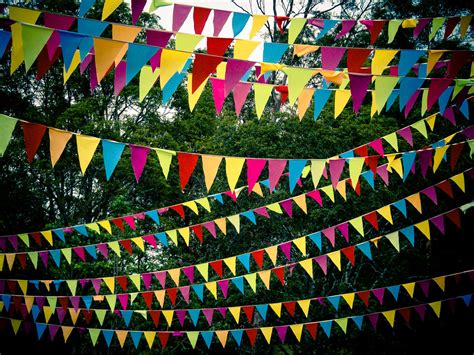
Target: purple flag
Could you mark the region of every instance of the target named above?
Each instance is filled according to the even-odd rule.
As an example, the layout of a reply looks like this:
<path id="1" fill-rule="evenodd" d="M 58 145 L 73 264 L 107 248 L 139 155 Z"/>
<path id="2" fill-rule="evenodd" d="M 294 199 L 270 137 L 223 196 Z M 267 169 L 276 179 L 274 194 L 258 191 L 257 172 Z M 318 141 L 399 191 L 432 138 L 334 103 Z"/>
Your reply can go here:
<path id="1" fill-rule="evenodd" d="M 145 166 L 150 148 L 136 145 L 130 144 L 131 160 L 131 162 L 134 173 L 137 183 L 139 182 L 141 176 Z"/>
<path id="2" fill-rule="evenodd" d="M 354 112 L 358 113 L 361 106 L 365 97 L 370 84 L 372 80 L 372 76 L 370 75 L 353 74 L 349 74 L 350 82 L 350 87 Z"/>

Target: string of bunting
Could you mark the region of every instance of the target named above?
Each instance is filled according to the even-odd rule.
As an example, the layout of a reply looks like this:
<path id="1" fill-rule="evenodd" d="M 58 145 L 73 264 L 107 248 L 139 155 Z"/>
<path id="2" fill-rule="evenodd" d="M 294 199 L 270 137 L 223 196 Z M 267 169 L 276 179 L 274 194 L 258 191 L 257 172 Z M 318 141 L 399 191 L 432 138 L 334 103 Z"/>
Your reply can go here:
<path id="1" fill-rule="evenodd" d="M 65 243 L 65 234 L 72 233 L 77 230 L 83 231 L 80 233 L 87 236 L 89 231 L 93 231 L 97 232 L 96 224 L 102 227 L 110 234 L 112 234 L 112 226 L 115 226 L 124 232 L 124 226 L 128 225 L 132 230 L 136 230 L 136 223 L 148 217 L 160 226 L 160 217 L 169 211 L 175 211 L 183 220 L 185 217 L 185 207 L 196 214 L 199 214 L 198 205 L 203 207 L 205 211 L 210 212 L 211 208 L 210 199 L 216 199 L 220 204 L 224 204 L 223 194 L 229 196 L 232 201 L 236 201 L 243 189 L 247 188 L 250 194 L 253 192 L 263 197 L 261 186 L 268 186 L 268 180 L 262 180 L 256 182 L 254 186 L 250 188 L 246 185 L 236 188 L 234 192 L 228 191 L 210 195 L 200 198 L 169 206 L 163 207 L 148 211 L 138 212 L 130 215 L 103 220 L 84 224 L 41 231 L 17 233 L 16 235 L 8 235 L 0 236 L 0 249 L 6 251 L 6 244 L 4 238 L 8 238 L 13 247 L 17 250 L 18 240 L 19 237 L 28 247 L 32 233 L 40 234 L 44 233 L 48 234 L 52 233 Z M 428 117 L 419 120 L 413 123 L 387 135 L 385 137 L 395 134 L 395 139 L 388 139 L 392 142 L 397 141 L 401 138 L 413 147 L 413 130 L 420 133 L 420 136 L 427 139 L 426 123 L 434 132 L 437 113 Z M 335 156 L 333 158 L 340 157 L 356 157 L 354 156 L 367 157 L 369 154 L 369 147 L 375 148 L 374 153 L 380 155 L 385 155 L 382 142 L 383 142 L 383 137 Z M 25 147 L 29 161 L 33 161 L 36 144 L 35 134 L 28 132 L 28 128 L 24 129 Z M 471 132 L 472 128 L 467 128 L 459 132 L 454 133 L 449 140 L 444 140 L 447 144 L 457 135 L 462 133 L 469 139 L 474 138 L 474 136 Z M 11 140 L 5 138 L 0 140 L 0 152 L 5 151 L 5 145 Z M 301 174 L 301 178 L 306 178 L 310 167 L 306 166 Z M 2 116 L 0 116 L 0 132 L 8 131 L 7 126 L 2 126 Z M 35 127 L 33 123 L 27 121 L 21 120 L 25 127 Z M 7 132 L 0 136 L 6 137 L 12 134 Z M 250 184 L 252 180 L 247 175 L 247 183 Z M 4 122 L 12 122 L 8 120 Z M 101 231 L 99 228 L 99 235 Z"/>
<path id="2" fill-rule="evenodd" d="M 465 275 L 470 281 L 474 281 L 474 269 L 460 272 L 417 281 L 329 296 L 320 296 L 299 300 L 251 305 L 218 307 L 213 308 L 157 310 L 152 307 L 152 298 L 146 300 L 147 309 L 137 309 L 129 310 L 134 300 L 132 299 L 130 305 L 122 303 L 123 310 L 91 309 L 93 297 L 84 300 L 87 308 L 80 308 L 78 303 L 74 308 L 68 308 L 66 303 L 60 300 L 60 307 L 57 307 L 58 297 L 54 296 L 41 296 L 5 295 L 5 301 L 0 301 L 0 311 L 5 310 L 12 317 L 19 313 L 26 320 L 30 314 L 34 322 L 38 321 L 38 316 L 42 315 L 45 323 L 49 323 L 52 316 L 56 315 L 58 324 L 63 325 L 68 314 L 72 324 L 77 325 L 78 318 L 81 314 L 86 324 L 90 325 L 94 313 L 101 327 L 107 314 L 116 315 L 123 320 L 125 327 L 129 328 L 133 315 L 139 316 L 146 320 L 152 320 L 156 328 L 160 329 L 160 319 L 165 321 L 167 329 L 178 321 L 182 328 L 188 323 L 197 328 L 201 314 L 205 319 L 210 327 L 213 323 L 215 314 L 220 314 L 223 319 L 233 319 L 236 324 L 246 323 L 253 324 L 254 316 L 257 312 L 265 323 L 268 316 L 272 315 L 278 318 L 282 318 L 282 309 L 293 318 L 299 315 L 308 319 L 310 310 L 317 306 L 327 308 L 330 304 L 337 313 L 341 307 L 341 300 L 345 301 L 347 307 L 353 311 L 355 301 L 368 307 L 371 298 L 377 300 L 378 304 L 383 305 L 386 294 L 391 294 L 394 301 L 398 303 L 402 288 L 412 300 L 416 289 L 427 299 L 434 284 L 440 290 L 445 293 L 447 280 L 453 279 L 457 286 Z M 297 304 L 300 311 L 295 313 Z M 45 305 L 47 299 L 49 306 Z M 270 308 L 272 313 L 267 312 Z M 185 322 L 187 316 L 188 322 Z"/>
<path id="3" fill-rule="evenodd" d="M 392 133 L 382 137 L 371 146 L 377 151 L 377 155 L 361 157 L 350 156 L 331 159 L 280 159 L 227 156 L 221 156 L 174 151 L 157 148 L 122 143 L 90 136 L 79 134 L 21 120 L 23 130 L 28 161 L 32 162 L 47 130 L 48 131 L 51 161 L 53 168 L 58 161 L 72 137 L 75 135 L 80 168 L 83 175 L 94 156 L 99 143 L 102 143 L 103 160 L 107 178 L 109 179 L 121 158 L 125 147 L 129 147 L 132 170 L 138 183 L 147 162 L 149 153 L 155 150 L 165 178 L 168 176 L 173 156 L 177 156 L 180 187 L 184 190 L 197 166 L 201 158 L 207 189 L 210 190 L 223 160 L 225 161 L 225 167 L 227 182 L 231 192 L 234 192 L 245 165 L 247 172 L 248 190 L 252 191 L 264 169 L 268 165 L 269 187 L 271 193 L 275 189 L 288 164 L 289 185 L 291 193 L 294 189 L 309 161 L 311 165 L 310 171 L 316 188 L 322 175 L 326 175 L 326 166 L 329 166 L 333 186 L 335 189 L 347 160 L 352 182 L 356 185 L 365 162 L 369 161 L 368 165 L 376 166 L 379 158 L 385 158 L 390 162 L 397 160 L 401 162 L 400 157 L 409 157 L 414 163 L 414 158 L 427 155 L 419 150 L 404 152 L 399 152 L 397 133 Z M 2 156 L 9 143 L 18 119 L 0 114 L 0 145 Z M 386 154 L 383 149 L 382 139 L 391 145 L 395 153 Z M 426 127 L 423 122 L 415 126 L 423 135 L 427 136 Z M 437 115 L 433 114 L 427 121 L 433 131 Z M 433 148 L 438 152 L 440 148 L 446 150 L 452 145 L 441 143 L 442 147 L 437 146 Z M 455 144 L 453 149 L 457 151 L 463 143 Z M 408 131 L 403 131 L 407 138 L 412 143 Z M 469 137 L 473 134 L 469 127 L 466 131 Z M 472 148 L 472 143 L 470 139 L 466 143 Z M 440 164 L 436 161 L 436 168 Z"/>
<path id="4" fill-rule="evenodd" d="M 11 26 L 12 34 L 12 49 L 11 74 L 25 61 L 27 71 L 42 52 L 44 56 L 54 56 L 47 64 L 46 71 L 60 55 L 58 46 L 60 42 L 65 65 L 65 82 L 80 63 L 82 73 L 92 62 L 91 73 L 91 89 L 95 88 L 109 71 L 111 66 L 116 67 L 115 76 L 115 94 L 119 94 L 122 88 L 140 72 L 140 97 L 143 99 L 159 77 L 162 90 L 169 84 L 164 103 L 168 100 L 177 88 L 189 66 L 193 63 L 195 75 L 189 74 L 189 93 L 190 109 L 194 108 L 211 74 L 217 71 L 220 63 L 226 64 L 220 70 L 226 79 L 211 78 L 216 109 L 219 113 L 226 97 L 235 89 L 239 84 L 247 86 L 240 97 L 236 112 L 240 113 L 241 108 L 251 88 L 257 93 L 255 97 L 257 116 L 261 116 L 274 86 L 284 91 L 285 85 L 238 83 L 247 79 L 256 62 L 234 59 L 223 62 L 224 57 L 206 54 L 195 54 L 194 63 L 190 53 L 150 46 L 85 36 L 18 22 Z M 352 80 L 351 90 L 337 91 L 339 97 L 335 106 L 335 118 L 341 113 L 351 96 L 358 98 L 353 103 L 353 108 L 357 113 L 372 81 L 375 77 L 375 105 L 377 112 L 381 112 L 390 95 L 398 83 L 409 89 L 415 101 L 423 83 L 429 81 L 428 93 L 425 99 L 428 111 L 443 93 L 448 100 L 455 88 L 447 90 L 465 63 L 470 61 L 471 51 L 456 52 L 446 71 L 446 78 L 407 78 L 394 72 L 388 77 L 382 76 L 382 72 L 399 50 L 377 50 L 372 63 L 372 74 L 352 74 L 344 84 L 346 85 Z M 325 58 L 330 58 L 332 70 L 291 67 L 281 65 L 260 63 L 259 70 L 263 76 L 274 70 L 284 71 L 289 76 L 286 96 L 292 106 L 304 91 L 305 86 L 315 75 L 320 74 L 327 80 L 339 85 L 347 75 L 341 72 L 334 71 L 345 50 L 341 51 L 337 48 L 327 47 Z M 407 51 L 410 58 L 402 58 L 407 74 L 424 52 L 414 53 Z M 431 54 L 425 71 L 430 70 L 446 51 L 437 51 Z M 456 81 L 458 91 L 472 84 L 470 79 Z M 145 65 L 150 60 L 159 56 L 159 69 Z M 52 49 L 47 48 L 54 33 L 61 37 L 55 41 Z M 80 53 L 81 43 L 87 43 L 85 58 Z M 359 56 L 352 59 L 359 61 L 358 68 L 370 52 L 363 58 Z M 94 46 L 94 61 L 87 53 Z M 303 102 L 311 99 L 310 93 L 305 92 Z M 26 44 L 35 38 L 36 48 Z M 67 40 L 60 40 L 63 33 L 67 36 Z M 121 59 L 127 54 L 128 62 Z M 334 49 L 340 52 L 336 57 Z M 38 60 L 39 65 L 45 60 Z M 468 109 L 466 104 L 463 112 Z M 339 58 L 336 63 L 333 58 Z M 406 102 L 412 97 L 408 96 Z"/>
<path id="5" fill-rule="evenodd" d="M 463 16 L 410 19 L 389 19 L 370 20 L 306 18 L 269 15 L 260 15 L 214 9 L 197 6 L 173 4 L 172 31 L 179 31 L 185 22 L 192 21 L 195 34 L 202 34 L 207 22 L 211 23 L 209 19 L 211 12 L 213 13 L 211 26 L 214 36 L 218 36 L 228 21 L 231 26 L 234 38 L 246 32 L 245 28 L 250 28 L 248 38 L 252 39 L 270 19 L 274 20 L 283 35 L 288 27 L 288 43 L 293 43 L 307 24 L 318 31 L 315 39 L 319 40 L 332 31 L 336 40 L 345 36 L 358 24 L 362 25 L 370 32 L 370 43 L 374 44 L 387 23 L 388 25 L 388 43 L 392 42 L 400 28 L 406 29 L 413 28 L 413 38 L 416 39 L 431 22 L 431 28 L 428 39 L 432 41 L 445 23 L 444 39 L 447 40 L 459 23 L 459 36 L 464 39 L 471 22 L 472 14 Z M 124 0 L 105 0 L 102 14 L 102 20 L 108 18 Z M 136 24 L 140 15 L 145 7 L 146 1 L 142 0 L 132 0 L 131 4 L 132 14 L 132 23 Z M 94 4 L 94 0 L 81 1 L 79 16 L 84 16 Z M 168 5 L 172 2 L 165 0 L 153 0 L 148 11 L 153 13 L 162 3 Z M 247 25 L 250 21 L 252 17 L 251 25 Z M 336 27 L 339 31 L 336 35 Z"/>
<path id="6" fill-rule="evenodd" d="M 349 225 L 352 225 L 359 234 L 364 235 L 364 218 L 378 232 L 380 216 L 393 225 L 393 220 L 391 206 L 397 209 L 406 219 L 407 213 L 406 201 L 410 202 L 420 214 L 423 210 L 421 196 L 425 195 L 437 206 L 438 200 L 436 189 L 442 189 L 451 199 L 453 196 L 450 181 L 454 182 L 464 194 L 466 190 L 464 176 L 473 177 L 474 169 L 469 169 L 397 201 L 389 204 L 363 215 L 311 234 L 308 236 L 322 252 L 322 235 L 326 237 L 333 247 L 335 246 L 336 229 L 337 229 L 348 243 L 350 238 Z M 38 259 L 42 260 L 44 267 L 48 269 L 48 260 L 50 256 L 57 267 L 61 267 L 61 259 L 64 258 L 70 265 L 72 260 L 72 251 L 81 260 L 86 262 L 86 255 L 92 260 L 97 260 L 99 251 L 105 259 L 109 259 L 109 249 L 121 257 L 120 246 L 127 250 L 129 254 L 133 254 L 131 240 L 144 253 L 146 243 L 157 249 L 157 242 L 161 241 L 165 247 L 166 235 L 177 233 L 188 234 L 179 229 L 166 231 L 153 235 L 146 235 L 129 239 L 124 239 L 103 243 L 99 243 L 58 249 L 0 254 L 0 271 L 2 271 L 6 259 L 9 270 L 12 270 L 15 260 L 18 260 L 22 269 L 26 268 L 27 257 L 36 269 L 38 265 Z M 246 270 L 250 272 L 250 259 L 254 259 L 260 269 L 263 267 L 264 253 L 268 256 L 275 267 L 279 249 L 283 252 L 287 259 L 291 260 L 291 249 L 292 245 L 304 255 L 306 254 L 306 245 L 307 235 L 289 241 L 232 257 L 170 270 L 163 270 L 160 281 L 163 287 L 166 280 L 166 273 L 179 286 L 180 275 L 185 274 L 192 284 L 194 277 L 194 269 L 198 270 L 204 279 L 208 282 L 209 266 L 214 270 L 219 277 L 223 278 L 223 262 L 229 267 L 232 273 L 236 275 L 236 260 L 238 260 Z M 215 224 L 226 236 L 227 230 L 226 216 L 212 221 L 197 225 L 186 227 L 191 232 L 204 226 L 215 239 L 217 235 Z M 256 224 L 255 214 L 244 213 L 242 214 Z M 269 218 L 269 214 L 262 213 L 263 209 L 258 207 L 264 217 Z M 125 276 L 116 276 L 115 280 L 123 280 Z M 149 288 L 150 280 L 144 284 Z M 209 226 L 214 224 L 214 228 Z"/>
<path id="7" fill-rule="evenodd" d="M 412 310 L 416 311 L 421 321 L 425 320 L 426 310 L 431 309 L 436 318 L 440 318 L 442 307 L 446 303 L 451 304 L 452 310 L 460 300 L 467 308 L 471 304 L 472 294 L 464 294 L 464 295 L 447 298 L 436 301 L 366 314 L 341 318 L 337 318 L 321 321 L 276 326 L 225 330 L 193 331 L 156 331 L 105 329 L 89 328 L 26 321 L 2 316 L 0 319 L 10 323 L 14 334 L 17 335 L 22 323 L 26 333 L 29 334 L 34 324 L 39 341 L 47 328 L 52 342 L 60 328 L 66 343 L 74 329 L 81 335 L 87 330 L 90 336 L 92 344 L 96 346 L 98 338 L 101 332 L 108 347 L 109 347 L 115 334 L 122 349 L 129 334 L 135 347 L 139 346 L 142 336 L 144 336 L 148 345 L 151 349 L 157 335 L 162 347 L 166 347 L 170 336 L 180 339 L 185 335 L 194 349 L 200 335 L 208 347 L 210 348 L 215 334 L 224 349 L 226 345 L 230 334 L 239 347 L 242 345 L 243 334 L 245 333 L 251 346 L 255 346 L 257 335 L 261 333 L 267 344 L 271 343 L 274 330 L 280 342 L 284 344 L 287 339 L 287 330 L 290 328 L 296 340 L 300 343 L 304 328 L 312 339 L 316 340 L 319 327 L 323 330 L 324 334 L 329 338 L 334 324 L 338 325 L 346 335 L 350 319 L 358 330 L 362 329 L 364 319 L 376 332 L 380 317 L 386 320 L 388 324 L 393 329 L 397 313 L 408 325 L 410 321 Z M 0 322 L 4 326 L 4 322 Z"/>
<path id="8" fill-rule="evenodd" d="M 355 251 L 359 255 L 364 255 L 368 260 L 373 260 L 372 243 L 378 250 L 380 240 L 387 239 L 398 254 L 400 251 L 400 234 L 406 237 L 409 246 L 414 247 L 415 230 L 419 230 L 427 240 L 431 240 L 431 231 L 430 224 L 435 226 L 441 234 L 445 235 L 445 227 L 444 218 L 449 219 L 457 228 L 461 229 L 461 220 L 460 211 L 464 212 L 474 205 L 470 203 L 451 210 L 396 231 L 370 239 L 342 249 L 337 250 L 314 257 L 304 259 L 269 269 L 234 277 L 203 283 L 198 283 L 190 285 L 151 291 L 133 293 L 133 298 L 130 303 L 140 294 L 146 303 L 153 302 L 153 295 L 163 310 L 167 298 L 171 307 L 175 305 L 179 289 L 184 302 L 189 303 L 191 289 L 200 302 L 204 302 L 204 287 L 217 301 L 219 288 L 226 299 L 230 284 L 234 285 L 241 294 L 245 295 L 245 280 L 253 293 L 257 293 L 257 274 L 267 290 L 270 290 L 270 282 L 272 273 L 277 277 L 283 288 L 287 285 L 285 281 L 285 270 L 288 269 L 292 275 L 297 264 L 314 280 L 314 264 L 318 265 L 324 275 L 328 273 L 328 258 L 340 272 L 342 269 L 342 261 L 341 254 L 343 254 L 351 264 L 355 266 Z M 111 310 L 115 310 L 117 299 L 122 306 L 130 304 L 128 300 L 130 293 L 115 294 L 115 284 L 114 277 L 104 279 L 111 294 L 98 294 L 99 289 L 96 296 L 54 296 L 63 306 L 71 303 L 72 308 L 78 308 L 81 300 L 86 306 L 86 302 L 98 301 L 102 302 L 105 298 Z M 16 283 L 19 283 L 24 297 L 33 296 L 26 293 L 29 281 L 23 280 L 10 279 L 5 282 L 14 295 L 16 291 Z M 48 282 L 44 282 L 49 292 L 53 279 Z M 9 302 L 9 297 L 2 297 L 3 302 Z M 5 289 L 0 289 L 3 294 Z"/>

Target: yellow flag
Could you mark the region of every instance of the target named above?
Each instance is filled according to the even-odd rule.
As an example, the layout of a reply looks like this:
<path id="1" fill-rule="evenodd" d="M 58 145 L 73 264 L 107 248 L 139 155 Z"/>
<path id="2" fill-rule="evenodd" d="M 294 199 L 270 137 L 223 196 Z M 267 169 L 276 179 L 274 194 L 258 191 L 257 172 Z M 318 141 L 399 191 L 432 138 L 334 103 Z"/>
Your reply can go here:
<path id="1" fill-rule="evenodd" d="M 439 286 L 442 291 L 445 291 L 445 278 L 446 277 L 443 276 L 439 277 L 433 278 L 433 281 L 435 281 L 435 283 Z"/>
<path id="2" fill-rule="evenodd" d="M 236 275 L 236 257 L 231 257 L 224 259 L 224 262 L 234 276 Z"/>
<path id="3" fill-rule="evenodd" d="M 141 68 L 139 79 L 139 102 L 142 102 L 157 80 L 160 74 L 160 68 L 156 68 L 154 72 L 151 66 L 146 65 Z M 158 150 L 157 151 L 158 154 Z"/>
<path id="4" fill-rule="evenodd" d="M 283 214 L 283 212 L 279 203 L 274 203 L 264 206 L 269 210 L 278 214 Z"/>
<path id="5" fill-rule="evenodd" d="M 307 317 L 308 317 L 309 311 L 309 309 L 311 301 L 310 299 L 305 299 L 307 300 L 300 300 L 297 302 L 301 309 L 305 315 Z"/>
<path id="6" fill-rule="evenodd" d="M 410 283 L 402 284 L 402 285 L 410 296 L 411 297 L 413 298 L 415 285 L 415 282 Z"/>
<path id="7" fill-rule="evenodd" d="M 17 280 L 17 282 L 24 296 L 27 292 L 28 282 L 27 280 Z"/>
<path id="8" fill-rule="evenodd" d="M 93 137 L 82 135 L 76 135 L 76 139 L 78 155 L 79 160 L 82 173 L 84 175 L 87 168 L 90 163 L 98 145 L 100 143 L 101 139 Z"/>
<path id="9" fill-rule="evenodd" d="M 227 157 L 225 158 L 226 164 L 226 174 L 229 187 L 231 191 L 234 191 L 242 170 L 243 166 L 245 163 L 245 158 L 231 157 Z"/>
<path id="10" fill-rule="evenodd" d="M 101 20 L 103 21 L 111 15 L 120 5 L 123 1 L 124 0 L 105 0 L 104 3 L 103 7 Z M 123 344 L 121 344 L 122 346 L 123 348 Z M 126 333 L 125 336 L 126 338 Z"/>
<path id="11" fill-rule="evenodd" d="M 189 73 L 187 76 L 188 101 L 188 102 L 191 113 L 193 111 L 199 99 L 202 94 L 208 80 L 207 78 L 203 81 L 197 89 L 193 92 L 192 87 L 192 73 Z"/>
<path id="12" fill-rule="evenodd" d="M 357 231 L 360 235 L 365 236 L 364 230 L 362 217 L 357 217 L 355 218 L 350 220 L 349 222 Z"/>
<path id="13" fill-rule="evenodd" d="M 234 58 L 237 59 L 244 60 L 248 60 L 251 55 L 254 51 L 260 44 L 262 42 L 248 40 L 236 39 L 234 49 Z"/>
<path id="14" fill-rule="evenodd" d="M 170 79 L 176 72 L 181 72 L 184 66 L 191 55 L 191 53 L 176 51 L 167 49 L 163 49 L 161 55 L 161 65 L 160 66 L 161 70 L 160 77 L 160 87 L 163 89 L 166 84 Z"/>
<path id="15" fill-rule="evenodd" d="M 80 311 L 79 309 L 77 312 L 72 308 L 69 308 L 69 313 L 73 324 L 75 325 L 77 321 Z M 115 295 L 114 296 L 115 298 Z"/>
<path id="16" fill-rule="evenodd" d="M 172 242 L 176 245 L 178 245 L 177 232 L 177 230 L 168 230 L 170 231 L 166 231 L 167 236 L 169 237 Z"/>
<path id="17" fill-rule="evenodd" d="M 313 260 L 311 259 L 307 259 L 305 260 L 299 262 L 299 263 L 302 268 L 307 272 L 312 279 L 313 279 Z"/>
<path id="18" fill-rule="evenodd" d="M 351 309 L 353 308 L 353 305 L 355 297 L 355 293 L 345 293 L 347 294 L 342 294 L 342 297 L 346 302 Z"/>
<path id="19" fill-rule="evenodd" d="M 111 241 L 113 242 L 108 242 L 108 244 L 109 248 L 113 251 L 119 256 L 121 255 L 121 253 L 119 245 L 117 241 Z"/>
<path id="20" fill-rule="evenodd" d="M 111 293 L 115 293 L 115 277 L 106 277 L 102 278 L 102 279 L 105 284 L 106 284 L 109 289 Z"/>
<path id="21" fill-rule="evenodd" d="M 271 341 L 272 331 L 273 333 L 273 327 L 261 327 L 260 330 L 264 336 L 264 337 L 269 345 Z"/>
<path id="22" fill-rule="evenodd" d="M 443 54 L 447 52 L 447 50 L 430 50 L 428 55 L 427 68 L 427 74 L 425 75 L 429 75 L 429 74 L 434 67 L 436 63 L 440 60 L 443 55 Z"/>
<path id="23" fill-rule="evenodd" d="M 436 148 L 433 160 L 433 172 L 437 172 L 436 171 L 440 165 L 445 154 L 449 147 L 450 146 L 441 146 L 443 147 Z"/>
<path id="24" fill-rule="evenodd" d="M 47 230 L 49 231 L 42 231 L 41 233 L 45 239 L 50 245 L 53 245 L 53 239 L 51 230 Z"/>
<path id="25" fill-rule="evenodd" d="M 54 167 L 64 150 L 68 142 L 72 136 L 72 134 L 68 132 L 59 130 L 53 128 L 49 128 L 50 147 L 50 151 L 52 166 Z"/>
<path id="26" fill-rule="evenodd" d="M 371 69 L 372 74 L 375 75 L 381 75 L 391 61 L 398 52 L 398 50 L 378 49 L 377 49 L 372 60 Z"/>
<path id="27" fill-rule="evenodd" d="M 335 95 L 334 114 L 334 118 L 336 118 L 341 114 L 348 102 L 351 97 L 351 91 L 349 90 L 342 90 L 339 89 L 335 90 Z"/>
<path id="28" fill-rule="evenodd" d="M 319 189 L 326 194 L 333 203 L 335 202 L 334 191 L 332 185 L 328 185 L 321 188 Z"/>
<path id="29" fill-rule="evenodd" d="M 198 207 L 195 201 L 188 201 L 181 204 L 186 207 L 187 207 L 193 211 L 197 216 L 199 213 Z"/>
<path id="30" fill-rule="evenodd" d="M 391 211 L 390 205 L 388 205 L 378 209 L 377 212 L 383 217 L 391 224 L 393 225 L 393 221 Z"/>
<path id="31" fill-rule="evenodd" d="M 332 252 L 327 254 L 327 255 L 336 266 L 339 270 L 340 272 L 341 270 L 341 255 L 340 250 L 339 250 Z"/>
<path id="32" fill-rule="evenodd" d="M 206 288 L 207 288 L 217 301 L 217 282 L 215 281 L 212 282 L 209 282 L 205 283 Z"/>
<path id="33" fill-rule="evenodd" d="M 304 236 L 293 240 L 293 244 L 300 250 L 303 255 L 306 255 L 306 236 Z"/>
<path id="34" fill-rule="evenodd" d="M 435 302 L 429 303 L 430 308 L 431 307 L 438 318 L 440 317 L 441 307 L 441 301 L 439 301 Z"/>
<path id="35" fill-rule="evenodd" d="M 168 326 L 171 326 L 172 320 L 173 320 L 174 310 L 162 310 L 162 313 L 165 318 L 167 322 Z"/>
<path id="36" fill-rule="evenodd" d="M 415 224 L 415 228 L 416 226 L 429 241 L 430 239 L 430 225 L 428 220 L 426 220 Z"/>
<path id="37" fill-rule="evenodd" d="M 51 307 L 47 306 L 43 306 L 43 310 L 45 321 L 45 323 L 48 323 L 53 313 Z"/>
<path id="38" fill-rule="evenodd" d="M 69 79 L 74 72 L 76 70 L 80 63 L 80 51 L 78 50 L 76 50 L 73 56 L 70 66 L 69 67 L 67 71 L 65 65 L 63 68 L 63 81 L 65 85 Z"/>
<path id="39" fill-rule="evenodd" d="M 153 344 L 155 339 L 156 333 L 155 331 L 144 331 L 143 333 L 148 344 L 150 349 L 152 348 Z"/>
<path id="40" fill-rule="evenodd" d="M 10 26 L 12 37 L 11 61 L 10 66 L 10 76 L 14 73 L 22 63 L 24 60 L 23 44 L 22 31 L 22 23 L 15 23 Z"/>
<path id="41" fill-rule="evenodd" d="M 264 15 L 252 15 L 252 27 L 249 35 L 249 39 L 252 39 L 260 30 L 265 24 L 267 22 L 268 18 L 268 16 Z"/>
<path id="42" fill-rule="evenodd" d="M 186 245 L 189 246 L 190 240 L 190 231 L 189 227 L 185 227 L 178 229 L 179 234 L 180 234 L 185 242 Z"/>
<path id="43" fill-rule="evenodd" d="M 61 326 L 62 331 L 64 340 L 65 344 L 66 343 L 74 327 L 68 326 Z"/>
<path id="44" fill-rule="evenodd" d="M 395 310 L 392 310 L 383 312 L 382 313 L 387 320 L 390 325 L 393 329 L 394 325 L 395 317 Z"/>
<path id="45" fill-rule="evenodd" d="M 258 274 L 263 283 L 267 289 L 268 291 L 270 288 L 270 284 L 271 270 L 266 270 L 258 272 Z"/>
<path id="46" fill-rule="evenodd" d="M 303 328 L 303 324 L 294 324 L 289 326 L 299 343 L 301 340 L 301 339 Z"/>
<path id="47" fill-rule="evenodd" d="M 37 20 L 41 14 L 41 11 L 33 10 L 21 7 L 8 7 L 9 15 L 9 19 L 22 23 L 35 24 Z"/>
<path id="48" fill-rule="evenodd" d="M 281 316 L 282 303 L 273 303 L 269 305 L 271 306 L 270 307 L 278 317 L 282 317 Z"/>
<path id="49" fill-rule="evenodd" d="M 206 197 L 198 199 L 196 199 L 195 202 L 202 206 L 205 209 L 209 212 L 211 212 L 211 209 L 208 198 Z"/>
<path id="50" fill-rule="evenodd" d="M 427 123 L 431 130 L 432 132 L 434 129 L 434 128 L 437 116 L 437 113 L 434 114 L 426 118 L 425 121 Z"/>
<path id="51" fill-rule="evenodd" d="M 387 238 L 398 252 L 400 252 L 399 236 L 398 232 L 393 232 L 384 236 Z"/>
<path id="52" fill-rule="evenodd" d="M 465 191 L 465 182 L 464 173 L 460 173 L 450 178 L 450 180 L 454 182 L 464 193 Z"/>
<path id="53" fill-rule="evenodd" d="M 240 313 L 241 307 L 229 307 L 228 309 L 230 313 L 231 313 L 235 320 L 237 324 L 239 323 L 240 315 Z"/>

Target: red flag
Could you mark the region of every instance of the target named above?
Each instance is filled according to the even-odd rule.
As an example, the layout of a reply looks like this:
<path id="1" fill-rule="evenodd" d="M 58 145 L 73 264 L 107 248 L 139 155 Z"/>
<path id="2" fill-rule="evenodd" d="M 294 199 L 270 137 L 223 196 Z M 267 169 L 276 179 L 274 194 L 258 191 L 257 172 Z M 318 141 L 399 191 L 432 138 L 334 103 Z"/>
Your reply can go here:
<path id="1" fill-rule="evenodd" d="M 186 153 L 178 152 L 177 156 L 179 167 L 179 172 L 181 188 L 183 191 L 187 184 L 194 170 L 199 159 L 199 155 L 190 153 Z"/>
<path id="2" fill-rule="evenodd" d="M 25 146 L 28 161 L 31 163 L 32 162 L 42 140 L 47 128 L 46 126 L 40 124 L 25 122 L 20 122 L 23 130 Z"/>
<path id="3" fill-rule="evenodd" d="M 208 8 L 194 7 L 193 14 L 194 26 L 194 30 L 196 34 L 201 34 L 204 28 L 212 8 Z"/>

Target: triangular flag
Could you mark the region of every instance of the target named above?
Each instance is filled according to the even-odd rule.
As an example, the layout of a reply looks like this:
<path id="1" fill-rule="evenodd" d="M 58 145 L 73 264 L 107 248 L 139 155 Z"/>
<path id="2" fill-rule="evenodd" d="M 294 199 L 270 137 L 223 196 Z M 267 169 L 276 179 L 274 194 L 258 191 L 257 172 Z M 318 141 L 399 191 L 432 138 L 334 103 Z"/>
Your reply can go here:
<path id="1" fill-rule="evenodd" d="M 49 128 L 50 147 L 50 151 L 52 166 L 54 167 L 59 159 L 72 135 L 71 133 L 51 128 Z"/>
<path id="2" fill-rule="evenodd" d="M 22 44 L 24 56 L 25 66 L 26 72 L 30 69 L 33 64 L 48 40 L 51 36 L 54 30 L 47 28 L 43 27 L 31 26 L 23 24 L 21 29 L 22 33 Z"/>
<path id="3" fill-rule="evenodd" d="M 78 155 L 81 169 L 83 176 L 87 168 L 91 161 L 97 147 L 101 140 L 98 138 L 88 136 L 80 135 L 76 135 L 76 139 Z"/>

